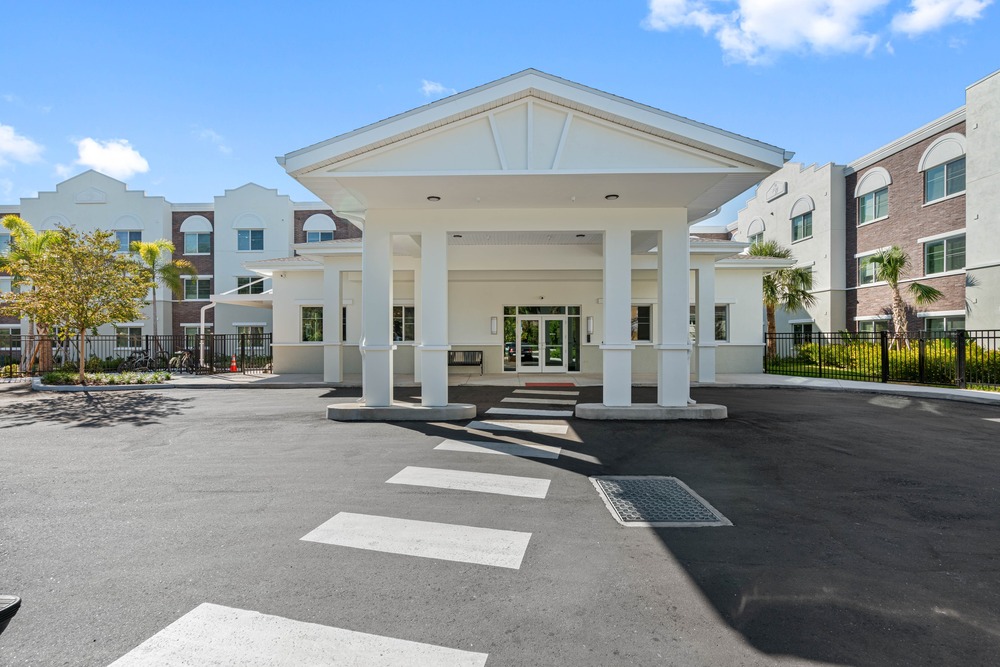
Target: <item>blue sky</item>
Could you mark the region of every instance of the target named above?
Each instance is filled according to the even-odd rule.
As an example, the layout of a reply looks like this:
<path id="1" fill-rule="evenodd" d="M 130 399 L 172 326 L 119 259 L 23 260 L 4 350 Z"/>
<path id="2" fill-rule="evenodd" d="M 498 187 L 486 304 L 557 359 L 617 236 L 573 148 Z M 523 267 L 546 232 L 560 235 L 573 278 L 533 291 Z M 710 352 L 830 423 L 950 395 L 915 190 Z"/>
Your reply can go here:
<path id="1" fill-rule="evenodd" d="M 964 87 L 1000 68 L 1000 10 L 992 0 L 670 0 L 451 2 L 388 1 L 377 3 L 172 2 L 168 3 L 8 3 L 4 11 L 5 47 L 0 63 L 0 204 L 12 204 L 91 166 L 172 202 L 203 202 L 250 181 L 276 188 L 299 201 L 315 200 L 275 163 L 274 157 L 471 87 L 532 67 L 796 152 L 796 161 L 846 163 L 964 104 Z M 733 203 L 724 214 L 730 221 L 739 205 Z"/>

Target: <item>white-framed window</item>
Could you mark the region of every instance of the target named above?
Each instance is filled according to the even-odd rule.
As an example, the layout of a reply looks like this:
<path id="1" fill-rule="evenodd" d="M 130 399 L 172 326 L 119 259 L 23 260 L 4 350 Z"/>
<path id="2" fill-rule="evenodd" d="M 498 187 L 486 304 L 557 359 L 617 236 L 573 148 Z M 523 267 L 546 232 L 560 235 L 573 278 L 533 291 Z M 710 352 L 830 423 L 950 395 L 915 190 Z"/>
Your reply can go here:
<path id="1" fill-rule="evenodd" d="M 5 325 L 0 327 L 0 349 L 9 350 L 21 349 L 21 331 L 20 326 L 9 326 Z"/>
<path id="2" fill-rule="evenodd" d="M 714 329 L 715 331 L 714 340 L 718 342 L 725 342 L 729 340 L 729 305 L 716 305 L 714 308 Z M 697 340 L 696 305 L 691 305 L 689 311 L 689 335 L 692 340 Z"/>
<path id="3" fill-rule="evenodd" d="M 207 278 L 184 278 L 184 301 L 205 301 L 209 300 L 211 292 L 211 279 Z"/>
<path id="4" fill-rule="evenodd" d="M 115 344 L 116 348 L 125 349 L 135 349 L 142 348 L 143 344 L 142 326 L 115 326 Z"/>
<path id="5" fill-rule="evenodd" d="M 237 232 L 237 251 L 260 251 L 264 250 L 264 229 L 239 229 Z"/>
<path id="6" fill-rule="evenodd" d="M 189 349 L 197 349 L 199 346 L 199 337 L 201 333 L 201 326 L 183 326 L 182 330 L 185 342 L 185 347 Z M 206 323 L 205 328 L 205 336 L 212 334 L 213 328 L 212 323 Z"/>
<path id="7" fill-rule="evenodd" d="M 245 335 L 251 337 L 261 337 L 264 333 L 264 325 L 240 325 L 236 327 L 238 335 L 242 336 Z"/>
<path id="8" fill-rule="evenodd" d="M 184 235 L 184 255 L 199 255 L 210 254 L 211 250 L 211 232 L 186 232 Z"/>
<path id="9" fill-rule="evenodd" d="M 392 328 L 393 340 L 397 342 L 412 342 L 415 338 L 415 313 L 414 306 L 404 305 L 393 306 L 392 313 Z"/>
<path id="10" fill-rule="evenodd" d="M 924 247 L 924 274 L 929 275 L 965 269 L 966 240 L 964 235 L 925 242 Z"/>
<path id="11" fill-rule="evenodd" d="M 857 198 L 858 208 L 858 219 L 857 224 L 861 225 L 881 219 L 888 216 L 888 186 L 863 195 Z"/>
<path id="12" fill-rule="evenodd" d="M 929 203 L 965 191 L 966 187 L 965 166 L 965 156 L 959 158 L 943 164 L 932 167 L 924 171 L 924 202 Z"/>
<path id="13" fill-rule="evenodd" d="M 814 327 L 814 323 L 794 323 L 792 326 L 793 340 L 794 344 L 811 343 L 813 339 Z"/>
<path id="14" fill-rule="evenodd" d="M 237 276 L 237 294 L 262 294 L 264 291 L 264 278 L 261 276 Z"/>
<path id="15" fill-rule="evenodd" d="M 323 306 L 301 306 L 301 338 L 302 342 L 323 342 Z"/>
<path id="16" fill-rule="evenodd" d="M 5 232 L 0 234 L 0 255 L 6 255 L 9 251 L 11 240 L 11 235 Z"/>
<path id="17" fill-rule="evenodd" d="M 792 242 L 803 240 L 812 236 L 812 212 L 808 211 L 800 215 L 793 217 L 791 222 L 792 228 Z"/>
<path id="18" fill-rule="evenodd" d="M 758 243 L 762 243 L 764 240 L 764 232 L 762 231 L 755 234 L 749 235 L 747 241 L 751 246 Z"/>
<path id="19" fill-rule="evenodd" d="M 857 258 L 857 285 L 875 284 L 877 276 L 877 265 L 874 254 Z"/>
<path id="20" fill-rule="evenodd" d="M 652 338 L 651 333 L 651 305 L 633 305 L 631 308 L 631 340 L 639 342 L 651 342 Z"/>
<path id="21" fill-rule="evenodd" d="M 124 253 L 131 252 L 131 244 L 142 240 L 142 231 L 126 230 L 119 230 L 115 232 L 118 248 L 118 252 Z"/>
<path id="22" fill-rule="evenodd" d="M 959 316 L 938 316 L 924 317 L 924 331 L 932 333 L 942 333 L 948 331 L 953 331 L 961 329 L 965 329 L 966 323 L 965 315 Z"/>
<path id="23" fill-rule="evenodd" d="M 887 319 L 878 319 L 874 320 L 862 320 L 856 322 L 857 333 L 877 333 L 890 330 L 890 321 Z"/>
<path id="24" fill-rule="evenodd" d="M 11 276 L 0 276 L 0 293 L 5 292 L 13 292 L 13 280 Z"/>
<path id="25" fill-rule="evenodd" d="M 306 243 L 313 243 L 334 240 L 334 231 L 306 231 Z"/>

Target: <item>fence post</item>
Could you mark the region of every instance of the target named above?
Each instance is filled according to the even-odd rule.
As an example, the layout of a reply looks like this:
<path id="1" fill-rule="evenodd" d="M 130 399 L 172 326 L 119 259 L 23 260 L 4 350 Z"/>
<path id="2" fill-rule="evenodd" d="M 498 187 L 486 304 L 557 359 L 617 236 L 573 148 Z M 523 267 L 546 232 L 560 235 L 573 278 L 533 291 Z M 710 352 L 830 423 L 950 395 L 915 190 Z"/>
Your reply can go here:
<path id="1" fill-rule="evenodd" d="M 926 339 L 922 334 L 918 341 L 918 379 L 921 384 L 926 384 Z"/>
<path id="2" fill-rule="evenodd" d="M 818 366 L 818 377 L 824 378 L 823 363 L 823 344 L 824 336 L 821 332 L 818 336 L 817 356 Z"/>
<path id="3" fill-rule="evenodd" d="M 240 360 L 240 368 L 243 373 L 246 373 L 247 368 L 246 365 L 246 338 L 247 334 L 239 334 Z"/>
<path id="4" fill-rule="evenodd" d="M 763 368 L 765 375 L 769 370 L 769 335 L 766 331 L 763 334 L 764 345 L 763 356 Z"/>
<path id="5" fill-rule="evenodd" d="M 966 389 L 966 332 L 963 328 L 955 331 L 956 341 L 955 340 L 956 350 L 956 361 L 957 387 L 961 389 Z"/>
<path id="6" fill-rule="evenodd" d="M 881 383 L 888 383 L 889 379 L 889 336 L 888 331 L 882 331 L 880 334 L 881 360 Z"/>

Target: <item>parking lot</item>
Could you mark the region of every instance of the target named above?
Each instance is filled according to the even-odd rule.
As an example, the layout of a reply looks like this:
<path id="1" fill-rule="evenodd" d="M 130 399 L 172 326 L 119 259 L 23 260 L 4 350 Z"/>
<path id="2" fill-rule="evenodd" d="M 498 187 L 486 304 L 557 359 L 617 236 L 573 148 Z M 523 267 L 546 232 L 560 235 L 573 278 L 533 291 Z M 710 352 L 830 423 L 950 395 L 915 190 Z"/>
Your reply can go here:
<path id="1" fill-rule="evenodd" d="M 150 640 L 177 639 L 164 630 L 197 609 L 260 611 L 273 626 L 328 637 L 333 629 L 455 651 L 450 655 L 500 665 L 720 664 L 985 665 L 1000 662 L 1000 522 L 1000 410 L 987 406 L 884 395 L 781 389 L 695 389 L 695 399 L 729 406 L 729 419 L 716 422 L 588 422 L 570 418 L 487 414 L 513 396 L 511 387 L 453 387 L 452 400 L 477 404 L 479 423 L 506 420 L 568 428 L 496 431 L 467 424 L 345 424 L 325 420 L 325 405 L 356 390 L 185 390 L 59 395 L 0 392 L 1 501 L 0 592 L 21 595 L 24 605 L 0 640 L 0 663 L 7 665 L 108 665 Z M 733 526 L 705 528 L 624 528 L 615 521 L 588 479 L 595 475 L 669 475 L 681 479 L 731 521 Z M 495 531 L 482 549 L 429 555 L 399 537 L 422 524 Z M 433 485 L 425 480 L 444 471 L 498 484 L 491 492 Z M 489 546 L 516 534 L 524 547 L 493 554 Z M 495 445 L 493 453 L 440 445 L 471 441 Z M 582 387 L 578 402 L 599 402 L 600 387 Z M 370 537 L 381 522 L 403 527 L 380 540 Z M 212 649 L 236 657 L 241 647 L 218 641 Z M 635 389 L 635 400 L 654 401 L 656 389 Z M 508 482 L 545 490 L 534 494 L 509 489 Z M 529 455 L 520 447 L 555 453 L 554 457 Z M 403 400 L 419 390 L 398 390 Z"/>

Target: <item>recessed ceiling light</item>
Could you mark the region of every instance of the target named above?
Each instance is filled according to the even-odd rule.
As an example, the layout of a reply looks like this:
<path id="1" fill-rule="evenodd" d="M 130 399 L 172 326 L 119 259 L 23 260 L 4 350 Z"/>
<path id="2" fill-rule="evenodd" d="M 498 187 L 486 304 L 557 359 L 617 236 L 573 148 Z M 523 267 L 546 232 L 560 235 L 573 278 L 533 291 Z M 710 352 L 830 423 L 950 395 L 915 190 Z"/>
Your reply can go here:
<path id="1" fill-rule="evenodd" d="M 432 195 L 427 197 L 427 200 L 431 202 L 437 202 L 441 200 L 441 196 Z"/>
<path id="2" fill-rule="evenodd" d="M 620 196 L 617 194 L 607 194 L 609 195 L 605 195 L 605 199 L 611 201 L 617 200 Z"/>

